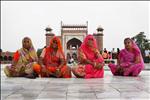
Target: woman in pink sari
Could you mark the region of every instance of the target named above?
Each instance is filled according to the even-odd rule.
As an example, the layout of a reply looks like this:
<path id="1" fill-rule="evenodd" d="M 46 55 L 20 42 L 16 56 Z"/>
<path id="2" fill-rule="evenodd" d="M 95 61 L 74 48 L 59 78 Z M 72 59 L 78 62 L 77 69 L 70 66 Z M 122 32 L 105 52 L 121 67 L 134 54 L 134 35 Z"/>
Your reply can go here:
<path id="1" fill-rule="evenodd" d="M 111 70 L 112 74 L 115 75 L 131 76 L 138 76 L 142 69 L 144 69 L 144 64 L 140 50 L 133 40 L 129 38 L 126 38 L 124 41 L 125 49 L 122 49 L 119 54 L 118 57 L 117 65 L 111 63 L 108 65 Z"/>
<path id="2" fill-rule="evenodd" d="M 78 55 L 79 65 L 73 67 L 72 70 L 72 71 L 76 77 L 81 78 L 103 78 L 104 74 L 103 65 L 104 67 L 104 60 L 102 56 L 100 54 L 97 48 L 96 39 L 91 35 L 87 35 L 83 42 L 78 50 Z"/>

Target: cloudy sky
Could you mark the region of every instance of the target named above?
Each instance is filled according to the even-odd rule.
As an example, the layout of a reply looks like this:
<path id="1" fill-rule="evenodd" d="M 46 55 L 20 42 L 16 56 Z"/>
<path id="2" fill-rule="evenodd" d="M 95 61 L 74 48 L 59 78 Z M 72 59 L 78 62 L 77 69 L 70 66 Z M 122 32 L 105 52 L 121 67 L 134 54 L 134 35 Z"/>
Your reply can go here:
<path id="1" fill-rule="evenodd" d="M 123 41 L 124 37 L 131 37 L 142 31 L 146 33 L 147 37 L 150 38 L 150 29 L 149 25 L 150 21 L 149 19 L 150 13 L 150 2 L 146 1 L 90 1 L 1 1 L 1 48 L 5 51 L 15 51 L 22 46 L 21 42 L 23 37 L 27 36 L 31 37 L 31 38 L 36 49 L 41 48 L 45 45 L 45 28 L 49 25 L 53 30 L 56 35 L 60 35 L 60 23 L 62 20 L 64 24 L 86 24 L 87 20 L 89 28 L 88 31 L 90 35 L 96 32 L 96 28 L 100 25 L 104 28 L 104 47 L 110 50 L 113 48 L 124 48 Z"/>

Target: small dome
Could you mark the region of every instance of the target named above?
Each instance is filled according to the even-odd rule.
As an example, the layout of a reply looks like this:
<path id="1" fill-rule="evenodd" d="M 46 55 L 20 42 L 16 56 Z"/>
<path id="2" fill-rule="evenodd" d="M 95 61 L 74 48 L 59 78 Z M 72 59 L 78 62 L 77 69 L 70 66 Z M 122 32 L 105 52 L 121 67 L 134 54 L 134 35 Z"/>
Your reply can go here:
<path id="1" fill-rule="evenodd" d="M 103 31 L 104 29 L 100 26 L 99 25 L 97 29 L 98 33 L 99 31 Z"/>
<path id="2" fill-rule="evenodd" d="M 52 31 L 52 27 L 51 29 L 49 26 L 44 30 L 48 31 Z"/>

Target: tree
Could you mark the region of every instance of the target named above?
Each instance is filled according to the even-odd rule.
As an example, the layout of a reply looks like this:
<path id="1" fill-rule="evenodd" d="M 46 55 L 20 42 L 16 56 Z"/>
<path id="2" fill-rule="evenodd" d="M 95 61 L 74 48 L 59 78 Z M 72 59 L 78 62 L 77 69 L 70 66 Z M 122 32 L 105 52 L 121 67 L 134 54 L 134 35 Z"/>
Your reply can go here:
<path id="1" fill-rule="evenodd" d="M 144 32 L 140 32 L 140 33 L 133 37 L 132 38 L 136 43 L 141 51 L 143 57 L 144 57 L 144 53 L 145 49 L 150 49 L 150 40 L 148 39 L 147 38 Z"/>
<path id="2" fill-rule="evenodd" d="M 38 49 L 37 51 L 37 55 L 39 58 L 42 52 L 43 48 L 42 49 Z"/>

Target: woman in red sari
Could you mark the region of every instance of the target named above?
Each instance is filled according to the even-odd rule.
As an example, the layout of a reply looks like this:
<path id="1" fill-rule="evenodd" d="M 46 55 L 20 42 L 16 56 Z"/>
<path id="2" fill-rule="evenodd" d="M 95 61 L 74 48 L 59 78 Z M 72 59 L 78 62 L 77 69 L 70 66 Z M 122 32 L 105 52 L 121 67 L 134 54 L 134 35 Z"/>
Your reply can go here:
<path id="1" fill-rule="evenodd" d="M 50 42 L 50 46 L 44 49 L 41 54 L 40 59 L 41 57 L 40 63 L 42 70 L 42 74 L 41 72 L 42 77 L 50 77 L 65 78 L 71 78 L 71 70 L 67 65 L 66 67 L 66 62 L 64 54 L 62 50 L 62 48 L 60 40 L 58 37 L 54 36 L 51 40 Z"/>
<path id="2" fill-rule="evenodd" d="M 100 54 L 97 48 L 96 39 L 91 35 L 90 35 L 86 36 L 86 37 L 78 50 L 78 55 L 79 65 L 73 67 L 72 70 L 75 76 L 81 78 L 102 78 L 104 76 L 104 72 L 103 68 L 104 64 L 104 60 L 102 56 Z"/>

